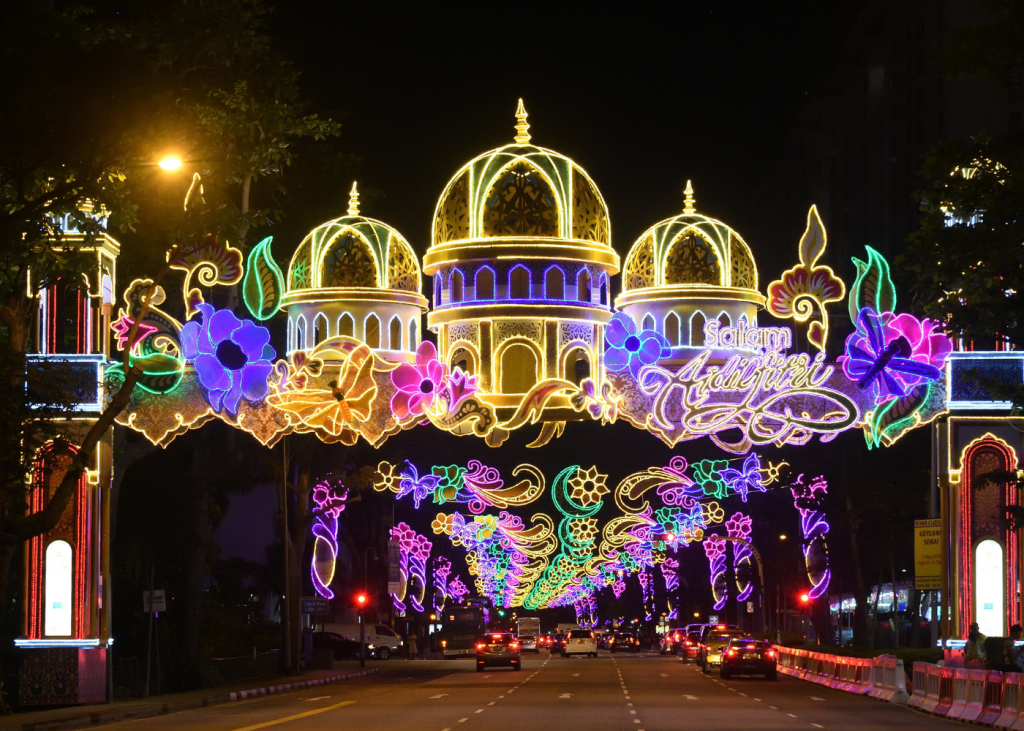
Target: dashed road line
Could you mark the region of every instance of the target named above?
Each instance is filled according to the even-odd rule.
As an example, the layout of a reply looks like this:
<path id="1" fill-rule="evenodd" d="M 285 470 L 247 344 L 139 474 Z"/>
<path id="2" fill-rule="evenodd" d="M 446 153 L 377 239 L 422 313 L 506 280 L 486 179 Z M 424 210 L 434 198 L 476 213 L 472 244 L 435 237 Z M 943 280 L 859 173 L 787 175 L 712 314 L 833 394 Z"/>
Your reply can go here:
<path id="1" fill-rule="evenodd" d="M 792 718 L 796 718 L 798 717 L 794 714 L 788 713 L 787 715 Z"/>

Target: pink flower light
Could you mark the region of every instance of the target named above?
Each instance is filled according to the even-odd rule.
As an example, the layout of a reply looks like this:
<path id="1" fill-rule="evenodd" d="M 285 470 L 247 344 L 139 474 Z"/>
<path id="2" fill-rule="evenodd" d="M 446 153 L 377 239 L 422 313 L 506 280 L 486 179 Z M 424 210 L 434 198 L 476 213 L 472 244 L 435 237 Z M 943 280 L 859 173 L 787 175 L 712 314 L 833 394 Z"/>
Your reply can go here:
<path id="1" fill-rule="evenodd" d="M 447 375 L 445 366 L 437 360 L 437 352 L 434 344 L 428 341 L 422 341 L 417 349 L 415 365 L 404 363 L 398 366 L 391 374 L 392 383 L 398 388 L 398 392 L 391 399 L 391 410 L 399 420 L 422 415 L 431 407 L 443 387 Z"/>

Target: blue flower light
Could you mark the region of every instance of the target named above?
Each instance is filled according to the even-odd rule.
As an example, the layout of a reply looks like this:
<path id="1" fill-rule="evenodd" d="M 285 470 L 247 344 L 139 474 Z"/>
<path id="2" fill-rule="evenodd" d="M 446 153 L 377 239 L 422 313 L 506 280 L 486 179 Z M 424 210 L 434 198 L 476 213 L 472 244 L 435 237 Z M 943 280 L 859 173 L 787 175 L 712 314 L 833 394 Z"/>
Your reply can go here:
<path id="1" fill-rule="evenodd" d="M 671 352 L 669 344 L 665 337 L 653 330 L 643 330 L 638 332 L 635 324 L 629 316 L 623 313 L 616 313 L 606 327 L 605 333 L 607 346 L 605 357 L 605 365 L 611 372 L 621 372 L 627 369 L 634 378 L 638 378 L 642 366 L 655 364 L 662 358 L 670 357 Z"/>
<path id="2" fill-rule="evenodd" d="M 225 409 L 232 415 L 236 414 L 242 396 L 251 401 L 259 401 L 268 394 L 267 380 L 272 370 L 276 352 L 269 344 L 270 335 L 267 329 L 247 320 L 241 320 L 230 310 L 216 310 L 206 302 L 198 305 L 199 317 L 184 324 L 180 336 L 182 355 L 193 364 L 206 393 L 206 398 L 216 412 Z"/>

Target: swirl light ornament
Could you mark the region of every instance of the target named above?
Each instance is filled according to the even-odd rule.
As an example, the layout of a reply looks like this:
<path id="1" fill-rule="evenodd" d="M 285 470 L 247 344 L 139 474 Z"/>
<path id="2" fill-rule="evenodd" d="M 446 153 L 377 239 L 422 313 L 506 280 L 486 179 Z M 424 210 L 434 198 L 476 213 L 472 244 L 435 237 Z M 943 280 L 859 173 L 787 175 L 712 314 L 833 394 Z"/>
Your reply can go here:
<path id="1" fill-rule="evenodd" d="M 753 584 L 750 578 L 752 568 L 751 563 L 752 551 L 749 545 L 752 527 L 752 521 L 750 517 L 738 512 L 731 516 L 725 525 L 730 538 L 739 539 L 735 541 L 731 541 L 733 549 L 733 565 L 737 587 L 737 601 L 744 601 L 749 597 L 753 589 Z"/>
<path id="2" fill-rule="evenodd" d="M 725 579 L 726 541 L 719 536 L 711 535 L 705 537 L 703 544 L 705 552 L 709 562 L 711 576 L 710 580 L 714 602 L 713 608 L 717 611 L 724 607 L 728 598 L 728 589 Z"/>

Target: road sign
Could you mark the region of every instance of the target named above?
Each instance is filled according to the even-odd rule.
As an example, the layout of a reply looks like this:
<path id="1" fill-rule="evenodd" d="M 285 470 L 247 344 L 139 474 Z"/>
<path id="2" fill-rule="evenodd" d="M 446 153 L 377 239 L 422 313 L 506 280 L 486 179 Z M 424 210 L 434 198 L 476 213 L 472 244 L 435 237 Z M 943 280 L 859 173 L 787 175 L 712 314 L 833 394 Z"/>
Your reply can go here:
<path id="1" fill-rule="evenodd" d="M 709 615 L 709 623 L 712 624 L 717 624 L 718 622 L 718 615 Z"/>
<path id="2" fill-rule="evenodd" d="M 330 613 L 329 603 L 326 598 L 316 597 L 308 598 L 304 596 L 301 600 L 301 613 L 312 615 L 326 615 Z"/>
<path id="3" fill-rule="evenodd" d="M 402 579 L 400 561 L 400 544 L 396 541 L 388 541 L 388 593 L 396 595 L 402 593 Z"/>
<path id="4" fill-rule="evenodd" d="M 150 604 L 150 591 L 143 591 L 144 613 L 155 612 L 162 612 L 166 611 L 166 605 L 165 590 L 153 590 L 153 606 L 151 611 Z"/>
<path id="5" fill-rule="evenodd" d="M 746 604 L 746 609 L 747 613 L 752 614 L 753 614 L 755 610 L 753 601 L 747 601 Z"/>
<path id="6" fill-rule="evenodd" d="M 915 589 L 920 590 L 937 590 L 942 588 L 941 584 L 942 532 L 940 519 L 914 520 L 915 572 Z"/>

